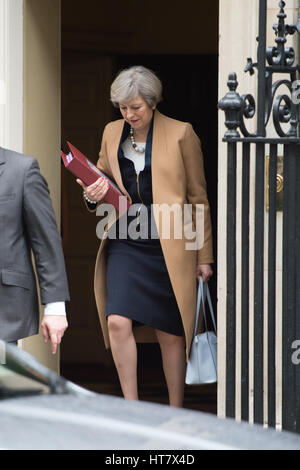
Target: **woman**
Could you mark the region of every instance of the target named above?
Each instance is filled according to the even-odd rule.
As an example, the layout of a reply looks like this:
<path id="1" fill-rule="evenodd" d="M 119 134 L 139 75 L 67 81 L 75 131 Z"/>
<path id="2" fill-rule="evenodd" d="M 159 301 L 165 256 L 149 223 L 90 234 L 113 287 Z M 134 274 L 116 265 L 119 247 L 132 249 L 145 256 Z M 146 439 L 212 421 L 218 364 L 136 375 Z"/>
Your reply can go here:
<path id="1" fill-rule="evenodd" d="M 192 340 L 196 303 L 196 280 L 202 276 L 205 283 L 211 276 L 212 248 L 211 225 L 200 142 L 190 124 L 174 120 L 159 113 L 156 108 L 161 99 L 162 87 L 160 80 L 152 71 L 141 66 L 134 66 L 119 73 L 111 87 L 111 99 L 113 104 L 119 108 L 123 118 L 108 124 L 104 131 L 98 166 L 120 189 L 137 208 L 136 215 L 126 215 L 126 238 L 120 234 L 121 218 L 108 222 L 97 256 L 95 272 L 95 295 L 106 348 L 110 346 L 125 399 L 138 400 L 137 373 L 137 353 L 136 342 L 159 342 L 171 406 L 182 407 L 183 403 L 186 365 Z M 184 230 L 189 226 L 204 234 L 203 247 L 187 248 L 188 237 L 175 237 L 175 228 L 165 237 L 159 217 L 150 208 L 155 206 L 174 208 L 180 215 Z M 103 202 L 108 188 L 105 178 L 101 178 L 87 188 L 79 179 L 89 211 L 94 210 Z M 196 204 L 204 208 L 204 218 L 200 228 L 196 226 Z M 183 219 L 185 204 L 192 204 L 193 209 L 190 224 Z M 132 228 L 141 230 L 138 238 L 131 236 Z M 115 240 L 111 235 L 113 229 L 117 229 Z M 167 210 L 161 217 L 171 214 Z"/>

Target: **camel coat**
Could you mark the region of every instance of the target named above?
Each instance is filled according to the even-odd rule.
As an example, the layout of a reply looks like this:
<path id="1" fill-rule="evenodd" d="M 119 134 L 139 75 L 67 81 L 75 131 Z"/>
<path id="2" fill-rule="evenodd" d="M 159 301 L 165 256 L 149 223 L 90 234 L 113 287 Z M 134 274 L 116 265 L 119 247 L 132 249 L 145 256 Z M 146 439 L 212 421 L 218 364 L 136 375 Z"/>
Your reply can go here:
<path id="1" fill-rule="evenodd" d="M 182 208 L 182 214 L 184 214 L 183 204 L 192 204 L 193 210 L 190 224 L 195 231 L 196 223 L 195 204 L 202 204 L 204 209 L 204 222 L 201 227 L 197 227 L 197 232 L 202 229 L 203 247 L 199 249 L 186 249 L 186 242 L 192 240 L 183 238 L 177 239 L 171 227 L 170 237 L 162 237 L 162 229 L 159 225 L 159 215 L 154 215 L 166 264 L 173 289 L 181 315 L 184 329 L 186 349 L 186 360 L 188 360 L 193 334 L 195 316 L 197 288 L 196 277 L 196 265 L 202 263 L 213 263 L 211 222 L 209 205 L 207 199 L 203 160 L 200 141 L 189 123 L 180 122 L 163 115 L 155 109 L 154 115 L 151 167 L 152 180 L 153 204 L 167 204 L 171 207 L 174 203 Z M 125 120 L 121 119 L 110 123 L 106 126 L 103 135 L 101 148 L 97 165 L 106 175 L 114 181 L 123 193 L 131 200 L 123 184 L 118 159 L 118 150 Z M 108 222 L 103 233 L 96 261 L 94 281 L 95 297 L 106 348 L 110 347 L 105 309 L 106 305 L 106 249 L 108 241 L 107 232 L 117 218 L 113 216 Z M 156 336 L 153 328 L 146 326 L 133 327 L 134 336 L 137 342 L 157 342 Z"/>

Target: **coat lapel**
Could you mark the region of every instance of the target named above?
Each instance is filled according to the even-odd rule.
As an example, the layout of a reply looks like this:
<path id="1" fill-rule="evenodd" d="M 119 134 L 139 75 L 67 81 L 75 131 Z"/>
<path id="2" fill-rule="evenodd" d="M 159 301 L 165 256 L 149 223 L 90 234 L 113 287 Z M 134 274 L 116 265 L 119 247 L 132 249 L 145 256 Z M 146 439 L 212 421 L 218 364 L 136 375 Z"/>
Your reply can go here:
<path id="1" fill-rule="evenodd" d="M 130 198 L 130 197 L 124 186 L 121 175 L 120 168 L 118 160 L 118 150 L 120 143 L 121 138 L 124 124 L 124 120 L 120 120 L 119 123 L 118 127 L 116 128 L 115 135 L 113 136 L 111 148 L 111 153 L 109 156 L 109 163 L 116 183 L 120 190 L 126 195 Z"/>
<path id="2" fill-rule="evenodd" d="M 153 129 L 151 170 L 152 176 L 152 185 L 153 203 L 159 203 L 159 195 L 162 188 L 159 180 L 160 176 L 160 171 L 162 163 L 166 158 L 167 152 L 167 148 L 166 135 L 164 123 L 164 116 L 157 110 L 155 110 L 154 119 Z"/>

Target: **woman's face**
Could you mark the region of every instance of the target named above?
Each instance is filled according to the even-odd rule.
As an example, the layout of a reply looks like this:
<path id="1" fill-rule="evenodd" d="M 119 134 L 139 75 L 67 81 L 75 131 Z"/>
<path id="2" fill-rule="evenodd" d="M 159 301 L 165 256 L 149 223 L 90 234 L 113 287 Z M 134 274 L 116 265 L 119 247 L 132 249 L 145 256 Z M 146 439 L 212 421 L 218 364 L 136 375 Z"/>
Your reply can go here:
<path id="1" fill-rule="evenodd" d="M 139 95 L 134 99 L 127 103 L 120 103 L 119 105 L 121 113 L 126 122 L 136 131 L 144 131 L 148 130 L 150 123 L 152 119 L 154 107 L 150 107 L 146 101 Z"/>

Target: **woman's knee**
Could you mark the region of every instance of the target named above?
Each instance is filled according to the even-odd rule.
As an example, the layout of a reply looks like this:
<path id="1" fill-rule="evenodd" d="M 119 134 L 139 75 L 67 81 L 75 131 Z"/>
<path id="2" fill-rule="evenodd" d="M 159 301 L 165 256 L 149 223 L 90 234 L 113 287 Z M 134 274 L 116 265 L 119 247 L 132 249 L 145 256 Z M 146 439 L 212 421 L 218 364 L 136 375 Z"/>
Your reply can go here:
<path id="1" fill-rule="evenodd" d="M 179 336 L 164 332 L 160 330 L 156 330 L 156 334 L 158 341 L 161 346 L 168 347 L 174 347 L 178 346 L 179 347 L 184 346 L 184 338 L 183 336 Z"/>
<path id="2" fill-rule="evenodd" d="M 108 328 L 110 335 L 116 336 L 120 338 L 120 337 L 124 337 L 128 336 L 133 333 L 132 332 L 132 320 L 123 316 L 115 314 L 110 314 L 107 319 L 108 323 Z"/>

